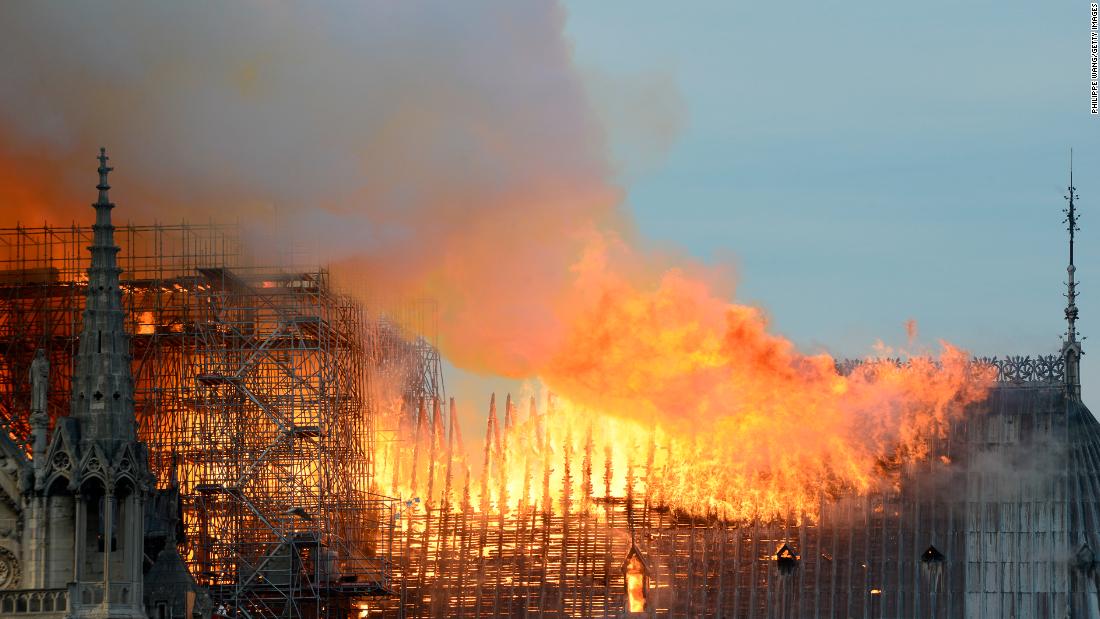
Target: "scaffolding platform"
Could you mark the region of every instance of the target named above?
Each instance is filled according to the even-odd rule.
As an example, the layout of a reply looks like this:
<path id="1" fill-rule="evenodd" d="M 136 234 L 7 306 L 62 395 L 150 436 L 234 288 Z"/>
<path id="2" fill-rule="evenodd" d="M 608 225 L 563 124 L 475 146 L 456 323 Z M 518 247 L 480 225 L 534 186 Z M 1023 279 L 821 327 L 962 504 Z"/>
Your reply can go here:
<path id="1" fill-rule="evenodd" d="M 391 591 L 393 500 L 371 493 L 373 441 L 371 374 L 387 365 L 411 363 L 403 333 L 382 317 L 368 320 L 362 304 L 334 289 L 327 269 L 286 264 L 256 265 L 243 251 L 237 226 L 210 225 L 117 226 L 123 300 L 131 343 L 138 434 L 150 449 L 150 464 L 162 487 L 178 484 L 182 505 L 181 554 L 198 583 L 208 587 L 217 606 L 245 611 L 253 617 L 341 617 L 359 597 Z M 52 364 L 47 409 L 52 423 L 68 413 L 73 359 L 78 348 L 86 283 L 86 247 L 91 241 L 91 227 L 0 228 L 0 423 L 14 441 L 28 447 L 30 391 L 26 378 L 36 350 L 44 347 Z"/>

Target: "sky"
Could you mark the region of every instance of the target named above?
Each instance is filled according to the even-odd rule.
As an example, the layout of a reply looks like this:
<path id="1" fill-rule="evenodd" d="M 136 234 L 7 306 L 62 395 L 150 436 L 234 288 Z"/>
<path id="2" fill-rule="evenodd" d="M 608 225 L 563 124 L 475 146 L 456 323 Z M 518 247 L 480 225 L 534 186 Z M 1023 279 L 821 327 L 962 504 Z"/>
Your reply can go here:
<path id="1" fill-rule="evenodd" d="M 1100 116 L 1090 115 L 1089 2 L 974 2 L 871 3 L 607 2 L 568 2 L 567 36 L 607 129 L 621 186 L 642 240 L 656 248 L 673 247 L 709 263 L 728 266 L 737 272 L 737 300 L 762 306 L 775 328 L 805 351 L 860 357 L 870 354 L 877 339 L 889 346 L 906 346 L 905 320 L 917 320 L 920 344 L 932 348 L 941 338 L 981 356 L 1057 353 L 1062 335 L 1067 246 L 1063 215 L 1071 146 L 1081 219 L 1077 248 L 1081 334 L 1087 337 L 1098 328 L 1100 274 L 1097 166 L 1100 162 Z M 1086 338 L 1082 377 L 1085 400 L 1100 387 L 1100 358 Z M 655 127 L 639 131 L 639 116 L 652 107 Z M 462 392 L 470 377 L 452 372 L 452 384 Z"/>
<path id="2" fill-rule="evenodd" d="M 494 377 L 554 370 L 555 351 L 590 304 L 571 272 L 592 245 L 590 232 L 623 237 L 629 253 L 616 276 L 648 271 L 638 288 L 649 291 L 667 265 L 699 264 L 735 275 L 707 291 L 766 311 L 772 331 L 791 339 L 802 352 L 861 358 L 887 347 L 908 348 L 907 320 L 918 324 L 917 350 L 935 351 L 941 338 L 978 355 L 1055 354 L 1061 337 L 1066 245 L 1061 213 L 1072 146 L 1082 215 L 1077 253 L 1082 335 L 1095 329 L 1096 234 L 1098 116 L 1089 115 L 1089 6 L 1087 2 L 847 3 L 841 6 L 784 3 L 491 0 L 457 4 L 330 2 L 315 6 L 254 0 L 235 3 L 3 3 L 0 15 L 0 203 L 25 222 L 75 220 L 86 209 L 89 155 L 106 143 L 114 156 L 113 194 L 134 221 L 243 220 L 258 228 L 275 220 L 370 289 L 439 299 L 448 389 L 465 406 L 485 407 L 489 391 L 521 391 L 521 381 Z M 1084 394 L 1100 384 L 1100 357 L 1085 340 Z"/>

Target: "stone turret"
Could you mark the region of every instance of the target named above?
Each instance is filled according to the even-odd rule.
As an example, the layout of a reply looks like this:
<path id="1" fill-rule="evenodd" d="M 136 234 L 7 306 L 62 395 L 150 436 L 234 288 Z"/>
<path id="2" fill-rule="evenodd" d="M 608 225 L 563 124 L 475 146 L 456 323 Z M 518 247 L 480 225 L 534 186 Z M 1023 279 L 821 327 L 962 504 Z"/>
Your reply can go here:
<path id="1" fill-rule="evenodd" d="M 119 285 L 120 272 L 112 224 L 106 152 L 99 150 L 99 198 L 93 205 L 96 210 L 82 331 L 74 369 L 70 416 L 59 418 L 45 450 L 36 438 L 34 480 L 29 503 L 26 588 L 51 590 L 67 587 L 69 618 L 145 618 L 143 587 L 145 501 L 152 494 L 154 479 L 149 470 L 146 447 L 137 440 L 129 346 Z"/>
<path id="2" fill-rule="evenodd" d="M 71 416 L 80 422 L 80 444 L 99 443 L 107 452 L 113 452 L 122 443 L 136 441 L 132 379 L 130 365 L 129 337 L 125 330 L 119 278 L 121 271 L 117 262 L 119 247 L 115 245 L 111 212 L 115 205 L 109 201 L 108 173 L 114 169 L 108 166 L 105 151 L 101 149 L 99 157 L 99 196 L 95 204 L 96 218 L 93 228 L 93 242 L 89 249 L 91 254 L 83 329 L 72 384 Z"/>

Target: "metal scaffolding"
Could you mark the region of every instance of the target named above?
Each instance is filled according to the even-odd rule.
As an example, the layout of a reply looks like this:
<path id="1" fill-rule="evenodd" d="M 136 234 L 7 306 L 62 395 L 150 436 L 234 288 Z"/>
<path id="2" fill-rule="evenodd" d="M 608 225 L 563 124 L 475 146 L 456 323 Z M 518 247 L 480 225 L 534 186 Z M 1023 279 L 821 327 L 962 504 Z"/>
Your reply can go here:
<path id="1" fill-rule="evenodd" d="M 368 399 L 373 405 L 393 396 L 400 396 L 400 402 L 391 403 L 391 407 L 401 407 L 403 421 L 409 425 L 414 424 L 420 402 L 446 401 L 446 394 L 442 370 L 442 362 L 436 341 L 438 308 L 434 300 L 425 299 L 414 302 L 377 302 L 377 318 L 368 334 L 367 350 L 371 381 L 371 395 Z M 372 415 L 372 419 L 377 419 L 379 415 Z"/>
<path id="2" fill-rule="evenodd" d="M 324 268 L 256 267 L 242 252 L 237 228 L 217 225 L 121 226 L 116 231 L 131 347 L 139 436 L 150 449 L 150 463 L 161 487 L 179 487 L 183 518 L 176 542 L 194 577 L 226 611 L 257 617 L 332 617 L 349 615 L 362 598 L 389 590 L 394 502 L 370 492 L 373 446 L 372 377 L 399 371 L 378 364 L 404 362 L 407 373 L 418 371 L 422 361 L 386 319 L 367 320 L 363 308 L 351 298 L 334 291 Z M 52 366 L 48 407 L 52 424 L 70 406 L 72 362 L 80 333 L 89 228 L 0 228 L 0 419 L 15 441 L 27 445 L 28 368 L 37 348 L 46 348 Z"/>

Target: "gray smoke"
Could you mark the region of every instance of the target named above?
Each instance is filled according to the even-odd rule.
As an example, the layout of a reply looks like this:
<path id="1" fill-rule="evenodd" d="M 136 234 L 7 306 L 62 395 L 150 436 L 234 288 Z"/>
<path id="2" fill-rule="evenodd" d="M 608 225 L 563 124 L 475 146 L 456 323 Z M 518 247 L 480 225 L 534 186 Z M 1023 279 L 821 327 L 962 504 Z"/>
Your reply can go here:
<path id="1" fill-rule="evenodd" d="M 451 353 L 467 364 L 523 371 L 527 354 L 519 343 L 532 331 L 553 339 L 557 321 L 551 308 L 589 228 L 618 227 L 617 192 L 609 186 L 604 141 L 563 35 L 564 10 L 551 0 L 454 2 L 293 2 L 246 0 L 235 2 L 3 2 L 0 7 L 0 195 L 8 218 L 28 223 L 84 221 L 94 193 L 94 155 L 100 144 L 108 147 L 118 171 L 112 176 L 120 219 L 174 221 L 241 220 L 258 227 L 277 221 L 320 259 L 344 261 L 362 287 L 390 289 L 395 295 L 431 295 L 442 301 L 444 337 Z"/>

